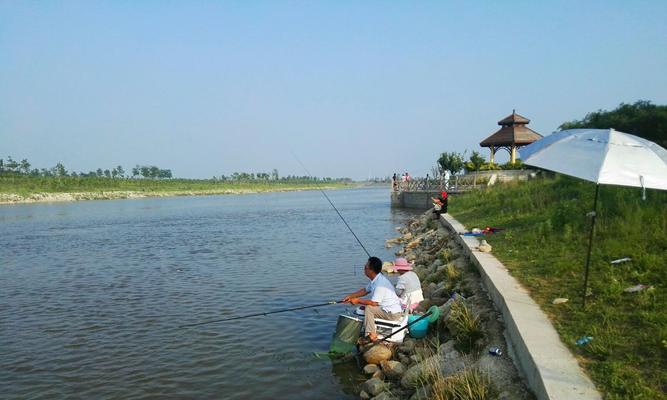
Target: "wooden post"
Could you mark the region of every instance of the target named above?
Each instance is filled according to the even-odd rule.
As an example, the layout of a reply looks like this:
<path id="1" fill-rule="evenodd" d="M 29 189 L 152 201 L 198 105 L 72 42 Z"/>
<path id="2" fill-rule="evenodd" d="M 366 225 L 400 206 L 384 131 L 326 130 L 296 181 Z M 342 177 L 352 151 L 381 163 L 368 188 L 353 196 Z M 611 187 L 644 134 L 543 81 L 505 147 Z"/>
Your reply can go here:
<path id="1" fill-rule="evenodd" d="M 494 162 L 495 149 L 493 145 L 491 145 L 490 148 L 490 163 L 493 164 Z"/>

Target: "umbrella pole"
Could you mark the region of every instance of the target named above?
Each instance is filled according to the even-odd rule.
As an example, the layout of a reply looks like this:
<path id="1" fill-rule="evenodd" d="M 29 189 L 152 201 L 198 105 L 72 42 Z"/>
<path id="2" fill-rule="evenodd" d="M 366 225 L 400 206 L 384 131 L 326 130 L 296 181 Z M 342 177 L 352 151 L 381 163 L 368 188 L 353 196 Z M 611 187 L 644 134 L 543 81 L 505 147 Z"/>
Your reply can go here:
<path id="1" fill-rule="evenodd" d="M 596 184 L 596 188 L 593 207 L 589 239 L 588 249 L 585 267 L 585 275 L 583 291 L 582 298 L 582 308 L 586 309 L 585 308 L 586 304 L 586 297 L 588 284 L 589 272 L 589 268 L 592 248 L 592 244 L 594 235 L 596 218 L 597 210 L 597 205 L 599 190 L 599 184 Z"/>

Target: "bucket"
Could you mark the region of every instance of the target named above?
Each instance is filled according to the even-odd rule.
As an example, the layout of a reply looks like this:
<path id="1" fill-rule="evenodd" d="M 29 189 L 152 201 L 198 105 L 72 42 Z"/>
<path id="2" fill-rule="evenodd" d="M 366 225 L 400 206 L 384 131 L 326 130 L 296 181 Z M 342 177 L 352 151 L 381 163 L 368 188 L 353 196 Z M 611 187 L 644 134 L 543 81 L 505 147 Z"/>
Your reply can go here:
<path id="1" fill-rule="evenodd" d="M 425 318 L 409 326 L 408 330 L 411 337 L 419 339 L 425 337 L 427 333 L 429 324 L 429 318 Z M 421 315 L 410 315 L 408 318 L 408 324 L 410 324 L 421 317 Z"/>

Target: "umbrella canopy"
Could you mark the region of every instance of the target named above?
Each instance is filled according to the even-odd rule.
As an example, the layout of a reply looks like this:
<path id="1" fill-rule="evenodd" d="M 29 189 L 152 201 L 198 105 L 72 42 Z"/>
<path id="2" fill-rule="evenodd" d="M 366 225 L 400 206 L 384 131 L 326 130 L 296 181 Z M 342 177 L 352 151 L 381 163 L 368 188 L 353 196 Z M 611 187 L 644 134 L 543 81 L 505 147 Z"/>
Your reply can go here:
<path id="1" fill-rule="evenodd" d="M 572 129 L 554 133 L 521 149 L 520 154 L 524 163 L 530 165 L 572 176 L 600 184 L 616 185 L 667 190 L 667 150 L 652 142 L 633 135 L 609 129 Z"/>
<path id="2" fill-rule="evenodd" d="M 667 190 L 667 150 L 652 142 L 629 134 L 609 129 L 572 129 L 554 133 L 521 149 L 520 154 L 524 163 L 530 165 L 579 178 L 596 183 L 596 188 L 591 216 L 591 225 L 587 256 L 585 265 L 582 304 L 585 308 L 588 283 L 590 259 L 595 227 L 597 204 L 600 184 L 627 186 Z"/>

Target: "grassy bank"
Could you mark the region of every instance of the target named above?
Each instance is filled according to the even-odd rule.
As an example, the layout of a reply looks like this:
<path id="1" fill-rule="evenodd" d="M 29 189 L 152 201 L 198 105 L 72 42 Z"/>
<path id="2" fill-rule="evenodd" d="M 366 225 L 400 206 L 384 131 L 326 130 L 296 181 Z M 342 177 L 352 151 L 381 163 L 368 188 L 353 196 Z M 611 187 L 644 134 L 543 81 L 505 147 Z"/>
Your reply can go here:
<path id="1" fill-rule="evenodd" d="M 17 201 L 25 199 L 55 198 L 47 195 L 68 194 L 76 194 L 75 199 L 121 198 L 138 196 L 167 195 L 194 195 L 261 192 L 316 189 L 320 187 L 335 188 L 348 187 L 352 185 L 341 182 L 317 182 L 265 181 L 238 182 L 206 180 L 178 179 L 161 180 L 153 179 L 116 179 L 83 177 L 41 177 L 19 176 L 0 176 L 0 197 Z"/>
<path id="2" fill-rule="evenodd" d="M 667 192 L 647 190 L 647 201 L 641 201 L 641 190 L 601 185 L 596 232 L 591 262 L 590 291 L 585 312 L 581 306 L 583 276 L 590 221 L 585 215 L 592 208 L 595 184 L 561 176 L 552 179 L 540 179 L 521 184 L 500 185 L 490 189 L 456 196 L 450 200 L 449 212 L 468 228 L 489 226 L 504 227 L 506 231 L 485 237 L 493 247 L 493 252 L 530 291 L 532 296 L 552 320 L 563 341 L 570 349 L 607 399 L 667 399 L 667 295 Z M 623 290 L 638 284 L 649 285 L 653 288 L 629 294 Z M 574 342 L 581 336 L 593 336 L 589 344 L 578 346 Z M 633 261 L 614 265 L 610 261 L 629 256 Z M 569 302 L 557 305 L 551 303 L 556 298 L 570 298 Z"/>

